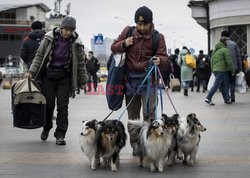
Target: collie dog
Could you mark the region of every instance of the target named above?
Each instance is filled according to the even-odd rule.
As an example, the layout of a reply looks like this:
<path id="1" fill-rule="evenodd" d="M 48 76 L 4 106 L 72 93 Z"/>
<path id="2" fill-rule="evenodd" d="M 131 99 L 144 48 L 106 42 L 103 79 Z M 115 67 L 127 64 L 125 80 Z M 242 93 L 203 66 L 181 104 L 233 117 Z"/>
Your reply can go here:
<path id="1" fill-rule="evenodd" d="M 106 167 L 110 167 L 112 172 L 113 171 L 118 171 L 119 157 L 120 150 L 125 146 L 127 137 L 125 131 L 124 125 L 120 121 L 116 120 L 108 120 L 103 122 L 99 122 L 100 126 L 97 130 L 96 134 L 95 135 L 94 144 L 96 148 L 94 158 L 103 158 L 105 168 Z M 98 159 L 93 159 L 93 161 L 91 167 L 92 169 L 96 169 L 96 160 Z"/>
<path id="2" fill-rule="evenodd" d="M 162 118 L 164 119 L 165 124 L 169 129 L 170 127 L 171 132 L 172 140 L 170 148 L 167 155 L 168 159 L 167 164 L 169 166 L 173 166 L 174 162 L 175 162 L 175 158 L 177 151 L 177 132 L 179 128 L 179 115 L 177 114 L 172 115 L 174 116 L 169 117 L 165 114 L 162 114 Z"/>
<path id="3" fill-rule="evenodd" d="M 206 131 L 206 129 L 199 121 L 194 113 L 190 113 L 192 114 L 187 115 L 187 117 L 180 120 L 180 126 L 177 133 L 177 158 L 181 160 L 182 160 L 183 159 L 183 165 L 184 164 L 191 166 L 193 165 L 195 160 L 198 149 L 198 148 L 200 141 L 200 132 L 202 132 Z M 183 158 L 183 154 L 184 156 L 184 160 Z M 189 156 L 189 160 L 188 158 Z"/>
<path id="4" fill-rule="evenodd" d="M 168 116 L 164 115 L 159 119 L 153 120 L 154 121 L 140 123 L 140 120 L 139 122 L 134 120 L 133 121 L 129 120 L 128 124 L 130 132 L 130 136 L 135 137 L 133 138 L 138 138 L 137 144 L 135 144 L 133 148 L 135 153 L 136 153 L 136 156 L 140 156 L 140 165 L 142 168 L 144 161 L 147 161 L 150 165 L 150 171 L 154 173 L 157 169 L 160 172 L 164 171 L 163 170 L 163 163 L 165 159 L 165 157 L 169 155 L 170 153 L 172 148 L 173 130 L 173 122 L 168 122 L 167 120 Z M 138 134 L 139 131 L 139 135 L 132 135 L 134 134 Z M 168 123 L 169 125 L 165 124 Z"/>
<path id="5" fill-rule="evenodd" d="M 80 146 L 83 153 L 88 157 L 90 163 L 91 169 L 92 167 L 92 162 L 99 162 L 99 160 L 96 156 L 95 158 L 96 148 L 96 147 L 94 144 L 94 142 L 96 134 L 98 127 L 98 121 L 94 119 L 95 120 L 87 121 L 83 121 L 83 125 L 80 133 L 79 140 Z M 92 160 L 95 159 L 97 160 Z"/>

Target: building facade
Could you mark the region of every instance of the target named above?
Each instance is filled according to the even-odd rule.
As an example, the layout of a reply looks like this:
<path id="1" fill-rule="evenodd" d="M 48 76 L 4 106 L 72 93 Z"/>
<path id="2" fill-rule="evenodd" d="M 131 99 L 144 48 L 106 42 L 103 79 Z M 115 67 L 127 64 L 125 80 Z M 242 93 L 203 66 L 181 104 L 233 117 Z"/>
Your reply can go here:
<path id="1" fill-rule="evenodd" d="M 37 4 L 33 4 L 11 5 L 5 5 L 1 4 L 0 9 L 0 62 L 0 66 L 5 66 L 3 65 L 10 64 L 16 66 L 19 61 L 20 48 L 23 40 L 31 30 L 31 22 L 38 20 L 45 24 L 46 20 L 46 13 L 50 11 L 48 7 L 42 3 Z"/>
<path id="2" fill-rule="evenodd" d="M 199 24 L 208 31 L 208 49 L 213 49 L 215 45 L 219 40 L 223 30 L 228 30 L 231 35 L 231 39 L 237 43 L 241 51 L 250 54 L 250 0 L 190 0 L 188 5 L 192 10 L 192 16 L 197 22 Z"/>

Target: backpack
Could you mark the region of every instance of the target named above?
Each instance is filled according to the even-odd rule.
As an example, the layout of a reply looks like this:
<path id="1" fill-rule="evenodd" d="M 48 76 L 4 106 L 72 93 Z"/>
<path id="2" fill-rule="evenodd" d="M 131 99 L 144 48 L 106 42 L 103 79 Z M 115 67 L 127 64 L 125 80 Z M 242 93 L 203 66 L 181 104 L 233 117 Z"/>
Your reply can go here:
<path id="1" fill-rule="evenodd" d="M 108 62 L 107 63 L 108 74 L 106 86 L 106 97 L 109 109 L 113 110 L 117 110 L 121 108 L 122 107 L 122 103 L 124 96 L 125 92 L 124 87 L 124 82 L 123 82 L 126 69 L 125 68 L 125 62 L 126 54 L 120 54 L 120 57 L 116 54 L 112 53 L 109 58 Z M 158 46 L 159 36 L 159 32 L 155 30 L 153 35 L 152 46 L 153 54 L 156 54 Z M 136 27 L 130 27 L 130 29 L 127 34 L 127 37 L 131 37 L 134 29 Z"/>
<path id="2" fill-rule="evenodd" d="M 196 68 L 196 61 L 193 57 L 192 55 L 188 54 L 185 56 L 185 61 L 188 66 L 194 69 Z"/>
<path id="3" fill-rule="evenodd" d="M 205 69 L 206 67 L 206 60 L 204 56 L 200 61 L 199 59 L 198 69 Z"/>

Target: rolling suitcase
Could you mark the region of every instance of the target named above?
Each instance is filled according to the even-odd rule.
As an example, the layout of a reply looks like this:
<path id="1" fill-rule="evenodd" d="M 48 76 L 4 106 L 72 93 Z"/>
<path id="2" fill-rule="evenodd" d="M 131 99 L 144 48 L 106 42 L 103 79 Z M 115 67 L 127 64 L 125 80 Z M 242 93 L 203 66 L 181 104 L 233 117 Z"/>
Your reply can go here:
<path id="1" fill-rule="evenodd" d="M 173 74 L 170 74 L 169 77 L 170 79 L 169 84 L 172 91 L 179 91 L 180 93 L 181 87 L 179 79 L 175 78 Z"/>
<path id="2" fill-rule="evenodd" d="M 41 91 L 38 83 L 29 78 L 27 79 L 21 80 L 15 83 L 12 87 L 12 103 L 13 119 L 13 123 L 14 127 L 16 127 L 26 129 L 34 129 L 39 128 L 45 125 L 46 119 L 46 101 L 45 97 L 41 94 Z"/>

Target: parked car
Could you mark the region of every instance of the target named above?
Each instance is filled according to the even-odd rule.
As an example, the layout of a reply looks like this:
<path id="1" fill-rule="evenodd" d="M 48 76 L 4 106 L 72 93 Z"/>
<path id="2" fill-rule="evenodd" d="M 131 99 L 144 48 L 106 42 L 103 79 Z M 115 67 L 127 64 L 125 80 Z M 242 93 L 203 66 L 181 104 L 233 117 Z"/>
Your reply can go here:
<path id="1" fill-rule="evenodd" d="M 22 77 L 23 75 L 23 70 L 22 72 L 21 68 L 15 67 L 9 67 L 11 68 L 7 68 L 6 75 L 12 77 L 16 78 L 17 77 Z"/>

